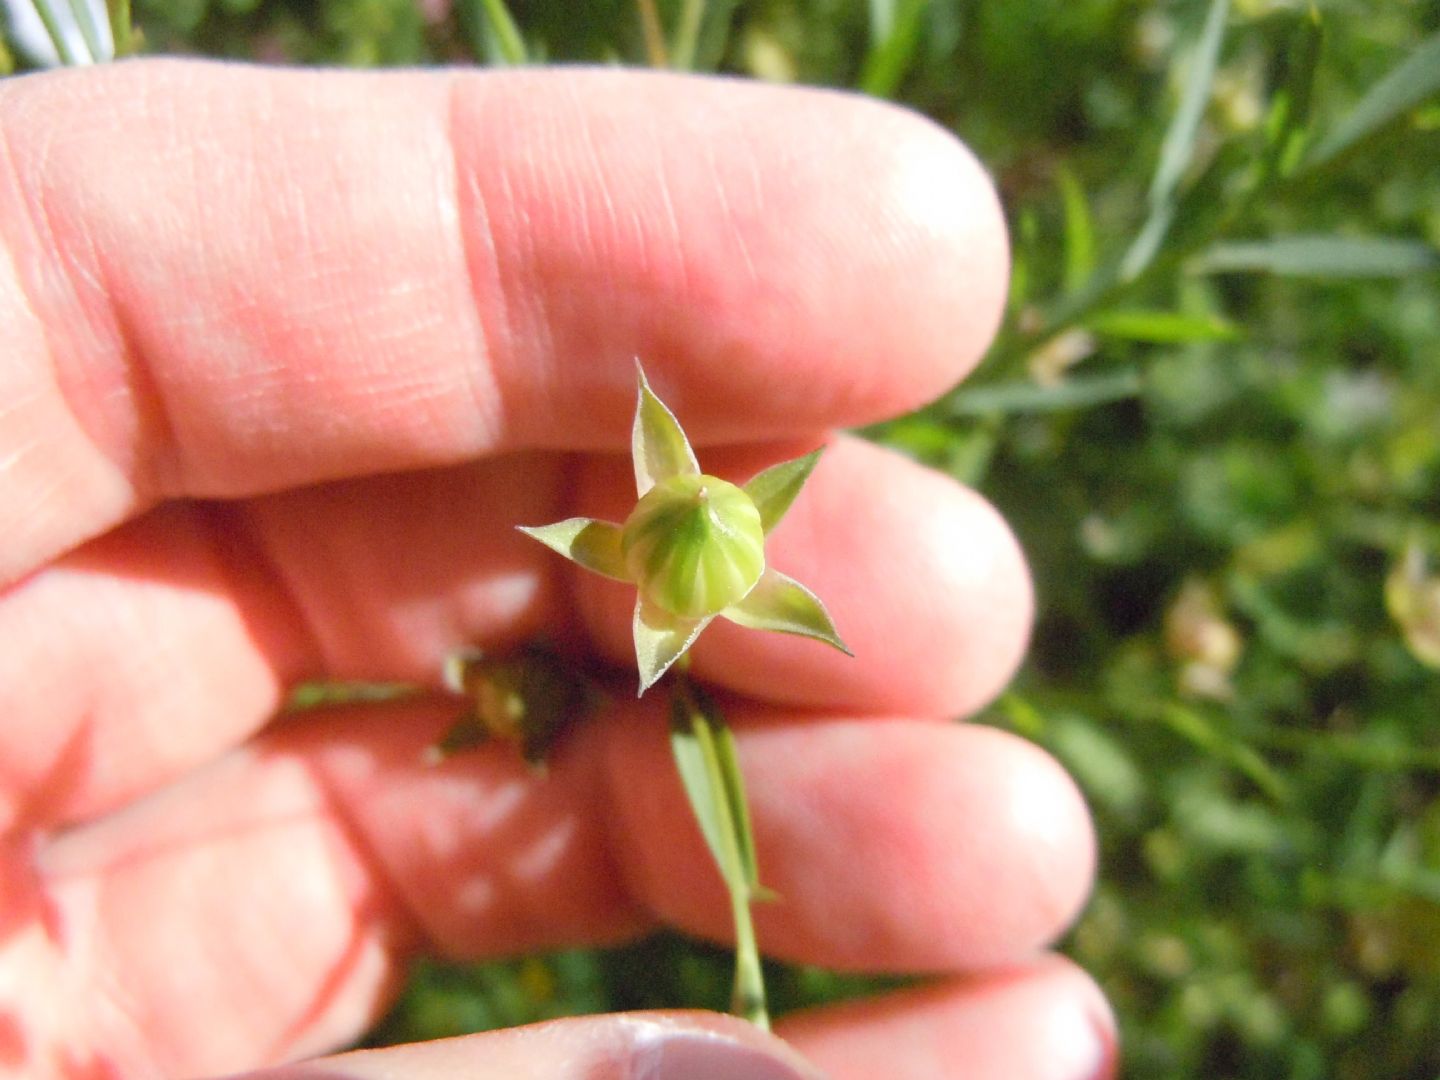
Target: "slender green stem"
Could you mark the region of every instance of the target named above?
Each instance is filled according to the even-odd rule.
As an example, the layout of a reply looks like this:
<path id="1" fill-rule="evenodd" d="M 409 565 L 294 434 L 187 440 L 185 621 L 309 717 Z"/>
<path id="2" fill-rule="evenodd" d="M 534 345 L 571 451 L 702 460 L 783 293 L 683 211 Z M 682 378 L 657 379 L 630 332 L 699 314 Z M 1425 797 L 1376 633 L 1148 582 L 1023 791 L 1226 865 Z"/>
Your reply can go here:
<path id="1" fill-rule="evenodd" d="M 741 890 L 731 887 L 730 892 L 736 939 L 735 969 L 731 1005 L 732 1012 L 764 1030 L 771 1030 L 764 979 L 752 915 L 752 904 L 748 890 Z"/>

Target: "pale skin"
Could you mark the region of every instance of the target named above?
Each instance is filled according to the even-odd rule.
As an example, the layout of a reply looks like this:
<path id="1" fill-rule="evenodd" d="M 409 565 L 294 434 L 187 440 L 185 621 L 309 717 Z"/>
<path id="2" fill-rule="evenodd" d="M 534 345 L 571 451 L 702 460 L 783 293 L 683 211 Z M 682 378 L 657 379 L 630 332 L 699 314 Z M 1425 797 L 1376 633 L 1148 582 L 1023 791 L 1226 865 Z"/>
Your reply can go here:
<path id="1" fill-rule="evenodd" d="M 1084 905 L 1095 847 L 1081 796 L 1041 751 L 993 729 L 949 723 L 994 698 L 1021 659 L 1032 609 L 1017 543 L 980 497 L 892 454 L 828 432 L 916 407 L 960 379 L 984 351 L 1003 306 L 1007 250 L 999 211 L 983 172 L 952 138 L 911 114 L 841 95 L 614 72 L 288 74 L 193 63 L 137 63 L 7 81 L 0 93 L 0 863 L 0 1075 L 170 1077 L 242 1072 L 333 1051 L 366 1030 L 419 950 L 467 958 L 628 939 L 663 924 L 723 941 L 729 910 L 668 761 L 659 691 L 635 704 L 628 693 L 561 747 L 544 779 L 499 746 L 430 766 L 423 753 L 456 712 L 445 697 L 274 720 L 287 686 L 312 676 L 438 681 L 445 654 L 464 644 L 498 649 L 546 630 L 632 666 L 629 589 L 580 572 L 512 528 L 578 514 L 617 518 L 634 498 L 626 451 L 637 355 L 712 471 L 740 478 L 828 439 L 833 445 L 766 551 L 825 600 L 855 659 L 810 642 L 715 624 L 696 647 L 694 671 L 720 689 L 738 731 L 766 882 L 784 898 L 757 911 L 762 944 L 774 956 L 853 970 L 927 972 L 930 988 L 781 1020 L 779 1035 L 838 1080 L 1109 1076 L 1114 1036 L 1105 1001 L 1083 973 L 1044 952 Z M 686 1013 L 667 1019 L 601 1018 L 320 1062 L 286 1076 L 622 1077 L 639 1040 L 708 1031 L 747 1060 L 714 1075 L 805 1075 L 794 1051 L 726 1019 Z"/>

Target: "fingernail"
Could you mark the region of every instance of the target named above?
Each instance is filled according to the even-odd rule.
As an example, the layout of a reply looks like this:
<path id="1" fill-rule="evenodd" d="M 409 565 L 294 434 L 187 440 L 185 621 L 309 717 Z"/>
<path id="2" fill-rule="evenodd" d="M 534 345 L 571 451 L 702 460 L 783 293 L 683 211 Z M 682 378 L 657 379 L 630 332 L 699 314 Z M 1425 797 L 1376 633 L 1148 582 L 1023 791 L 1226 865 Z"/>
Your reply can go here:
<path id="1" fill-rule="evenodd" d="M 778 1040 L 767 1038 L 741 1042 L 716 1032 L 700 1031 L 657 1032 L 653 1041 L 645 1040 L 637 1046 L 628 1080 L 824 1080 L 824 1076 Z"/>

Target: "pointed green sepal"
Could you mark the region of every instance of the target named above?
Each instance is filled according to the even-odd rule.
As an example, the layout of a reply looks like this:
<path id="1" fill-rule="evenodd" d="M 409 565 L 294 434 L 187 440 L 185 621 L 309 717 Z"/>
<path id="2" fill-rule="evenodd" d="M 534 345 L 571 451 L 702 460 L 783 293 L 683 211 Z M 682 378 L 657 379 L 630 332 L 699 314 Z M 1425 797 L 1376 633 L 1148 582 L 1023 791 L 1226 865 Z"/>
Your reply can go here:
<path id="1" fill-rule="evenodd" d="M 637 362 L 638 398 L 632 433 L 632 454 L 638 495 L 643 496 L 657 483 L 680 475 L 699 475 L 698 463 L 686 436 L 673 414 L 651 390 L 642 369 Z"/>
<path id="2" fill-rule="evenodd" d="M 822 450 L 817 450 L 802 457 L 783 462 L 766 469 L 743 485 L 743 489 L 751 498 L 760 514 L 763 530 L 767 536 L 787 511 L 817 463 Z"/>
<path id="3" fill-rule="evenodd" d="M 619 525 L 605 521 L 583 517 L 575 517 L 549 525 L 536 527 L 518 526 L 519 530 L 587 569 L 622 582 L 632 582 L 621 549 L 621 529 Z"/>
<path id="4" fill-rule="evenodd" d="M 750 593 L 741 601 L 724 610 L 721 616 L 743 627 L 803 635 L 825 642 L 849 655 L 854 655 L 840 638 L 823 604 L 809 589 L 778 571 L 767 569 Z"/>
<path id="5" fill-rule="evenodd" d="M 637 601 L 633 621 L 633 634 L 640 679 L 638 695 L 643 695 L 684 653 L 713 618 L 687 619 L 675 616 L 642 597 Z"/>

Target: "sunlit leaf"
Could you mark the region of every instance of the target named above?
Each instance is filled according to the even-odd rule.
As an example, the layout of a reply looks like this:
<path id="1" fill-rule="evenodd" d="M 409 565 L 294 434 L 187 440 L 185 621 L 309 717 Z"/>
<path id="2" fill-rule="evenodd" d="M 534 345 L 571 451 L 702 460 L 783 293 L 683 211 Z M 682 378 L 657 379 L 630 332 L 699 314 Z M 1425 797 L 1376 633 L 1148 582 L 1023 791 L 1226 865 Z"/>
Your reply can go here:
<path id="1" fill-rule="evenodd" d="M 1440 268 L 1440 252 L 1424 242 L 1395 238 L 1291 235 L 1261 241 L 1218 244 L 1201 254 L 1191 267 L 1199 273 L 1264 272 L 1285 276 L 1339 278 L 1401 277 Z"/>
<path id="2" fill-rule="evenodd" d="M 888 98 L 894 95 L 909 68 L 921 38 L 924 16 L 931 0 L 898 0 L 892 5 L 885 36 L 874 42 L 862 65 L 858 81 L 858 89 L 877 97 Z"/>
<path id="3" fill-rule="evenodd" d="M 1139 373 L 1131 368 L 1121 371 L 1090 376 L 1071 376 L 1052 386 L 1042 386 L 1030 380 L 964 389 L 946 405 L 953 416 L 973 416 L 1047 413 L 1094 407 L 1137 396 L 1143 388 Z"/>
<path id="4" fill-rule="evenodd" d="M 630 581 L 621 551 L 621 529 L 617 524 L 585 517 L 575 517 L 548 525 L 535 527 L 519 526 L 519 530 L 587 569 L 619 581 Z"/>
<path id="5" fill-rule="evenodd" d="M 632 452 L 638 495 L 643 496 L 657 483 L 675 476 L 699 474 L 699 466 L 684 431 L 668 408 L 652 391 L 643 372 L 637 365 L 639 387 L 637 405 L 632 434 Z"/>
<path id="6" fill-rule="evenodd" d="M 1317 144 L 1305 163 L 1307 167 L 1320 166 L 1381 129 L 1440 90 L 1440 32 L 1430 36 L 1400 63 L 1371 87 L 1351 111 Z"/>
<path id="7" fill-rule="evenodd" d="M 504 0 L 470 0 L 479 5 L 482 24 L 491 47 L 487 50 L 501 63 L 511 65 L 523 65 L 529 60 L 528 51 L 517 25 Z"/>
<path id="8" fill-rule="evenodd" d="M 1134 309 L 1121 309 L 1104 312 L 1087 319 L 1085 325 L 1096 334 L 1131 341 L 1153 344 L 1178 344 L 1207 341 L 1235 341 L 1243 336 L 1238 326 L 1217 316 L 1207 315 L 1191 315 L 1175 312 Z"/>
<path id="9" fill-rule="evenodd" d="M 683 695 L 677 695 L 673 703 L 674 714 L 670 736 L 673 757 L 693 813 L 717 867 L 731 889 L 744 888 L 746 876 L 737 856 L 738 848 L 727 842 L 727 835 L 734 832 L 732 809 L 724 785 L 716 782 L 714 734 L 705 718 L 694 715 Z"/>
<path id="10" fill-rule="evenodd" d="M 766 469 L 743 485 L 743 489 L 753 502 L 760 515 L 763 531 L 768 535 L 787 511 L 818 461 L 823 450 L 817 450 L 802 457 L 783 462 Z"/>
<path id="11" fill-rule="evenodd" d="M 672 700 L 672 749 L 686 792 L 709 848 L 730 890 L 752 899 L 769 892 L 759 885 L 757 857 L 743 776 L 739 764 L 733 733 L 701 689 L 686 682 Z"/>
<path id="12" fill-rule="evenodd" d="M 722 617 L 744 627 L 803 635 L 825 642 L 849 655 L 853 655 L 840 638 L 823 604 L 809 589 L 778 571 L 767 569 L 755 586 L 743 600 L 722 611 Z"/>
<path id="13" fill-rule="evenodd" d="M 1193 55 L 1189 75 L 1176 111 L 1161 147 L 1160 159 L 1152 179 L 1148 196 L 1150 213 L 1139 234 L 1122 261 L 1122 277 L 1133 279 L 1150 263 L 1161 244 L 1174 216 L 1179 183 L 1191 161 L 1204 112 L 1210 98 L 1228 12 L 1229 0 L 1212 0 Z"/>

